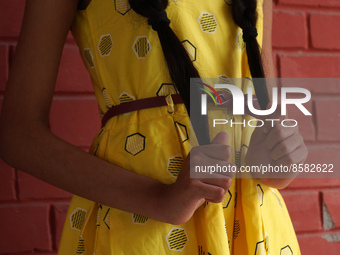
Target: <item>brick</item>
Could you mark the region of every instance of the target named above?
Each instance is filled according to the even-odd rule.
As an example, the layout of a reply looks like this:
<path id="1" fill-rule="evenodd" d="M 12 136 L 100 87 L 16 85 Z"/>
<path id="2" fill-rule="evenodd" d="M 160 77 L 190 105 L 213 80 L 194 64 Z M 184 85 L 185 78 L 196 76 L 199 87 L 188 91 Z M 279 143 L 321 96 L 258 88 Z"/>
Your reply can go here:
<path id="1" fill-rule="evenodd" d="M 281 80 L 284 87 L 298 87 L 307 89 L 311 92 L 312 96 L 312 100 L 313 98 L 314 100 L 315 94 L 333 94 L 340 93 L 340 79 L 338 78 L 283 78 Z"/>
<path id="2" fill-rule="evenodd" d="M 336 0 L 278 0 L 279 4 L 285 4 L 296 5 L 309 6 L 318 7 L 316 6 L 333 7 L 338 7 L 340 6 L 340 2 Z"/>
<path id="3" fill-rule="evenodd" d="M 340 179 L 336 178 L 327 178 L 329 179 L 312 178 L 308 179 L 304 178 L 296 178 L 290 183 L 289 188 L 316 188 L 335 187 L 340 187 Z"/>
<path id="4" fill-rule="evenodd" d="M 340 111 L 339 113 L 340 105 L 340 100 L 333 100 L 319 100 L 315 101 L 316 112 L 317 126 L 318 126 L 317 139 L 321 141 L 340 141 L 340 134 L 339 130 L 340 124 Z"/>
<path id="5" fill-rule="evenodd" d="M 310 254 L 310 255 L 314 254 L 331 255 L 338 254 L 340 249 L 340 242 L 335 241 L 331 242 L 327 241 L 326 238 L 329 238 L 330 234 L 320 234 L 318 235 L 307 235 L 299 236 L 298 234 L 298 240 L 300 245 L 301 253 L 302 254 Z"/>
<path id="6" fill-rule="evenodd" d="M 69 205 L 70 204 L 63 203 L 59 203 L 61 204 L 57 204 L 53 205 L 54 218 L 54 222 L 55 226 L 54 227 L 55 231 L 54 234 L 56 247 L 59 247 L 60 240 L 61 238 L 62 232 L 66 217 Z"/>
<path id="7" fill-rule="evenodd" d="M 4 45 L 0 45 L 0 91 L 4 91 L 5 89 L 7 79 L 8 71 L 8 46 Z"/>
<path id="8" fill-rule="evenodd" d="M 65 47 L 63 51 L 60 67 L 57 80 L 56 87 L 56 91 L 62 91 L 83 92 L 93 92 L 93 90 L 89 74 L 85 67 L 80 55 L 79 51 L 77 47 L 73 47 Z"/>
<path id="9" fill-rule="evenodd" d="M 93 138 L 99 129 L 100 127 L 100 121 L 98 107 L 96 99 L 93 97 L 81 97 L 77 98 L 58 98 L 53 101 L 50 118 L 50 125 L 52 132 L 69 142 L 77 146 L 81 146 L 88 147 L 91 143 Z"/>
<path id="10" fill-rule="evenodd" d="M 298 56 L 294 55 L 286 55 L 280 56 L 280 69 L 281 77 L 286 78 L 339 78 L 339 72 L 338 67 L 340 64 L 340 56 L 335 55 L 335 56 L 316 54 L 312 55 L 304 55 Z M 339 86 L 336 87 L 339 89 Z"/>
<path id="11" fill-rule="evenodd" d="M 311 146 L 307 147 L 308 149 L 308 156 L 305 162 L 305 164 L 309 166 L 310 170 L 312 168 L 312 164 L 314 164 L 314 172 L 306 172 L 298 174 L 298 178 L 321 178 L 318 180 L 331 179 L 335 179 L 330 183 L 336 184 L 335 178 L 340 178 L 340 173 L 339 169 L 340 165 L 340 146 L 321 145 L 319 146 Z M 323 169 L 327 172 L 317 172 L 316 167 L 318 163 L 318 165 Z M 330 172 L 330 164 L 334 165 L 333 166 L 332 172 Z"/>
<path id="12" fill-rule="evenodd" d="M 11 253 L 32 251 L 36 249 L 46 251 L 51 250 L 51 243 L 48 214 L 48 205 L 9 205 L 7 206 L 1 206 L 0 211 L 0 245 L 0 253 Z"/>
<path id="13" fill-rule="evenodd" d="M 308 48 L 308 32 L 307 28 L 306 15 L 301 12 L 286 12 L 275 10 L 273 14 L 273 24 L 272 39 L 273 47 L 288 48 L 288 47 L 301 48 Z"/>
<path id="14" fill-rule="evenodd" d="M 293 192 L 295 193 L 283 191 L 281 192 L 286 204 L 295 229 L 297 232 L 306 231 L 311 231 L 322 230 L 321 217 L 320 213 L 319 198 L 318 192 L 314 191 L 308 192 Z"/>
<path id="15" fill-rule="evenodd" d="M 340 193 L 340 189 L 338 190 L 334 190 L 324 191 L 322 192 L 323 200 L 324 203 L 327 208 L 328 211 L 334 224 L 335 224 L 335 227 L 339 228 L 340 226 L 340 213 L 339 215 L 340 209 L 340 205 L 339 201 Z"/>
<path id="16" fill-rule="evenodd" d="M 318 14 L 312 14 L 310 17 L 310 26 L 312 46 L 319 49 L 340 49 L 340 43 L 339 45 L 340 37 L 340 31 L 337 29 L 326 29 L 324 28 L 340 27 L 340 15 Z"/>
<path id="17" fill-rule="evenodd" d="M 15 176 L 14 169 L 13 169 L 1 160 L 0 161 L 0 200 L 14 200 L 16 199 L 15 180 Z"/>
<path id="18" fill-rule="evenodd" d="M 0 0 L 0 36 L 5 37 L 16 37 L 19 35 L 23 16 L 25 7 L 25 0 Z"/>
<path id="19" fill-rule="evenodd" d="M 59 198 L 69 198 L 73 195 L 72 194 L 42 181 L 30 175 L 20 171 L 19 170 L 18 174 L 19 200 L 34 199 L 38 199 Z"/>

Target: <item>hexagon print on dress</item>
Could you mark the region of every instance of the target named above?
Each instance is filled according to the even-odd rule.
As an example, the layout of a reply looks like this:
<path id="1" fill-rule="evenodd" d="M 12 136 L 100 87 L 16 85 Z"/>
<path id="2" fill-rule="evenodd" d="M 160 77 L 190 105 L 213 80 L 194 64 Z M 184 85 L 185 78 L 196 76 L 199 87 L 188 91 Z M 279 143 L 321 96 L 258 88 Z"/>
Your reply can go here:
<path id="1" fill-rule="evenodd" d="M 199 17 L 198 20 L 200 26 L 202 31 L 208 33 L 213 34 L 216 32 L 218 25 L 217 21 L 216 20 L 214 15 L 210 13 L 206 12 L 203 11 Z"/>
<path id="2" fill-rule="evenodd" d="M 222 205 L 225 210 L 229 205 L 232 198 L 232 195 L 229 189 L 228 191 L 225 195 L 222 201 Z"/>
<path id="3" fill-rule="evenodd" d="M 80 235 L 78 243 L 77 248 L 76 254 L 80 255 L 84 254 L 86 250 L 85 245 L 85 241 L 83 237 L 81 236 Z"/>
<path id="4" fill-rule="evenodd" d="M 120 94 L 119 99 L 120 104 L 128 102 L 135 100 L 135 97 L 131 95 L 126 92 L 124 92 Z"/>
<path id="5" fill-rule="evenodd" d="M 236 165 L 239 170 L 241 166 L 241 149 L 236 149 L 235 152 L 235 165 Z"/>
<path id="6" fill-rule="evenodd" d="M 241 227 L 240 220 L 235 219 L 234 222 L 233 233 L 233 237 L 235 240 L 238 236 L 241 230 Z"/>
<path id="7" fill-rule="evenodd" d="M 178 93 L 175 87 L 172 83 L 162 83 L 160 87 L 156 93 L 157 96 L 165 96 L 169 94 L 176 94 Z"/>
<path id="8" fill-rule="evenodd" d="M 132 222 L 135 224 L 139 224 L 142 225 L 146 224 L 149 220 L 149 218 L 141 215 L 140 214 L 132 213 L 131 214 L 132 218 Z"/>
<path id="9" fill-rule="evenodd" d="M 110 34 L 106 34 L 108 35 L 103 35 L 101 36 L 98 44 L 98 48 L 99 52 L 102 57 L 109 56 L 111 52 L 113 44 L 113 42 Z"/>
<path id="10" fill-rule="evenodd" d="M 86 218 L 87 211 L 81 208 L 76 208 L 72 214 L 71 213 L 70 218 L 71 228 L 81 231 L 81 229 Z"/>
<path id="11" fill-rule="evenodd" d="M 258 197 L 260 204 L 261 207 L 263 205 L 263 201 L 264 193 L 262 188 L 260 184 L 257 184 L 256 188 Z"/>
<path id="12" fill-rule="evenodd" d="M 239 31 L 236 37 L 236 41 L 238 46 L 238 48 L 240 51 L 244 51 L 246 46 L 246 45 L 243 40 L 243 34 L 242 30 L 239 30 Z"/>
<path id="13" fill-rule="evenodd" d="M 188 130 L 187 132 L 187 127 L 184 125 L 178 122 L 175 122 L 175 124 L 177 128 L 178 132 L 182 142 L 183 143 L 189 139 Z"/>
<path id="14" fill-rule="evenodd" d="M 132 48 L 135 53 L 137 57 L 137 58 L 141 59 L 145 59 L 148 54 L 149 53 L 151 49 L 151 45 L 147 37 L 145 36 L 138 36 L 135 41 L 132 47 Z"/>
<path id="15" fill-rule="evenodd" d="M 115 10 L 122 15 L 125 15 L 131 8 L 128 0 L 116 0 L 114 1 L 115 5 Z"/>
<path id="16" fill-rule="evenodd" d="M 177 155 L 172 157 L 168 159 L 168 163 L 167 170 L 173 177 L 177 178 L 182 168 L 184 161 L 184 160 L 181 154 L 179 154 Z"/>
<path id="17" fill-rule="evenodd" d="M 105 88 L 102 89 L 102 93 L 106 106 L 108 107 L 106 108 L 111 108 L 113 105 L 113 103 L 110 97 L 107 92 L 107 89 Z"/>
<path id="18" fill-rule="evenodd" d="M 191 60 L 191 61 L 195 61 L 196 59 L 196 52 L 197 50 L 195 46 L 188 40 L 184 40 L 182 43 L 188 54 Z"/>
<path id="19" fill-rule="evenodd" d="M 110 208 L 108 208 L 103 219 L 103 221 L 107 228 L 110 229 Z"/>
<path id="20" fill-rule="evenodd" d="M 220 74 L 222 75 L 218 75 L 217 78 L 217 83 L 220 84 L 229 84 L 233 85 L 233 83 L 232 79 L 225 74 Z M 230 94 L 230 90 L 226 89 L 225 90 L 228 91 Z M 224 90 L 225 89 L 218 89 L 220 90 Z"/>
<path id="21" fill-rule="evenodd" d="M 83 56 L 86 62 L 90 68 L 94 68 L 93 58 L 90 48 L 85 48 L 83 51 Z"/>
<path id="22" fill-rule="evenodd" d="M 97 218 L 96 225 L 97 227 L 100 226 L 102 215 L 102 205 L 99 205 L 97 213 Z"/>
<path id="23" fill-rule="evenodd" d="M 280 255 L 293 255 L 293 251 L 291 249 L 289 245 L 288 245 L 284 247 L 280 250 Z"/>
<path id="24" fill-rule="evenodd" d="M 257 243 L 256 246 L 255 251 L 255 255 L 267 255 L 267 253 L 265 247 L 264 241 L 261 241 Z"/>
<path id="25" fill-rule="evenodd" d="M 170 231 L 166 238 L 168 245 L 168 246 L 170 250 L 178 251 L 182 251 L 185 247 L 188 241 L 188 237 L 184 228 L 181 228 L 173 227 Z"/>
<path id="26" fill-rule="evenodd" d="M 135 156 L 141 152 L 145 149 L 145 136 L 139 133 L 136 133 L 131 135 L 126 138 L 125 149 L 127 152 L 134 156 Z"/>

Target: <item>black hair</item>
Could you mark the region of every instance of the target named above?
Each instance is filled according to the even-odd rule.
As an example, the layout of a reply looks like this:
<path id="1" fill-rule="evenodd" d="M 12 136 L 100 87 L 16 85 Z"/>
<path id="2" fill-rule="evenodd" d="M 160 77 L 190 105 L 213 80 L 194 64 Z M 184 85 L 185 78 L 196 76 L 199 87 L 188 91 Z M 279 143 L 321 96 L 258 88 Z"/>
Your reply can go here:
<path id="1" fill-rule="evenodd" d="M 233 0 L 232 5 L 232 16 L 234 21 L 244 32 L 256 27 L 258 15 L 256 10 L 257 6 L 257 0 Z M 252 78 L 265 78 L 259 45 L 255 36 L 251 36 L 247 38 L 246 47 L 246 51 L 248 59 L 248 63 Z M 255 91 L 262 110 L 266 109 L 268 102 L 268 93 L 266 87 L 265 81 L 262 79 L 253 79 Z"/>
<path id="2" fill-rule="evenodd" d="M 172 81 L 179 92 L 183 100 L 189 114 L 190 114 L 190 78 L 198 78 L 199 74 L 192 62 L 185 48 L 176 35 L 172 30 L 167 22 L 163 22 L 159 24 L 157 31 L 164 55 Z M 233 0 L 232 5 L 232 13 L 235 23 L 242 29 L 246 29 L 256 26 L 257 18 L 256 8 L 257 4 L 257 0 Z M 168 5 L 168 0 L 129 0 L 130 6 L 134 11 L 150 20 L 164 12 Z M 252 77 L 257 78 L 264 78 L 264 75 L 259 47 L 255 37 L 247 40 L 246 49 L 250 69 Z M 210 143 L 208 123 L 206 117 L 198 113 L 194 116 L 190 115 L 190 118 L 200 144 L 206 144 Z M 199 90 L 191 90 L 193 98 L 199 97 Z M 260 90 L 255 88 L 256 93 L 264 93 L 262 84 L 260 84 Z M 191 105 L 198 104 L 199 100 L 194 100 Z M 255 87 L 259 87 L 259 84 L 254 84 Z M 199 130 L 194 128 L 199 125 Z M 206 130 L 202 134 L 200 130 Z M 198 95 L 193 95 L 196 91 Z M 199 104 L 196 109 L 200 109 Z M 258 96 L 260 101 L 260 94 Z"/>

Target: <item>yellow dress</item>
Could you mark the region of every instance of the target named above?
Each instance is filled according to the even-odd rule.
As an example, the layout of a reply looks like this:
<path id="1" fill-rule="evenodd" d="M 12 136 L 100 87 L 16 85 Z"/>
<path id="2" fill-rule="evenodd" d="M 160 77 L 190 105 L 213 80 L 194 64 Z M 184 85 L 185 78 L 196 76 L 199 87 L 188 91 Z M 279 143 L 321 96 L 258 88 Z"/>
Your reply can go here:
<path id="1" fill-rule="evenodd" d="M 283 200 L 278 191 L 260 183 L 255 179 L 235 179 L 222 204 L 204 203 L 187 223 L 179 226 L 158 222 L 141 215 L 112 208 L 74 195 L 69 208 L 59 249 L 59 254 L 114 255 L 186 254 L 211 255 L 247 254 L 296 255 L 300 253 L 293 227 Z M 146 19 L 136 14 L 130 7 L 127 0 L 92 0 L 86 10 L 78 11 L 72 29 L 75 38 L 92 79 L 101 114 L 105 113 L 112 106 L 133 100 L 175 93 L 168 71 L 157 34 L 147 23 Z M 189 130 L 190 122 L 183 104 L 178 104 L 170 109 L 166 106 L 131 112 L 111 118 L 94 139 L 90 152 L 97 156 L 124 168 L 168 184 L 175 182 L 183 161 L 190 149 Z M 233 23 L 229 0 L 170 0 L 167 12 L 173 29 L 187 50 L 201 77 L 217 78 L 222 82 L 231 77 L 250 77 L 241 30 Z M 228 145 L 233 148 L 231 161 L 239 166 L 243 161 L 253 129 L 236 126 L 225 130 L 229 135 Z M 258 41 L 262 42 L 262 6 L 259 2 Z"/>

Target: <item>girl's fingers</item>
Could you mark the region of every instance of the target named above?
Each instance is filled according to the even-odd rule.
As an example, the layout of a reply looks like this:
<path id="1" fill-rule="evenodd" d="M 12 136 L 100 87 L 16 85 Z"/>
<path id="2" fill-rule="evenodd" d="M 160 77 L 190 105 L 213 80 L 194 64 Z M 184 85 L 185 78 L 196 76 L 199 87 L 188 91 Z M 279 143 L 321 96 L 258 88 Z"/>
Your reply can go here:
<path id="1" fill-rule="evenodd" d="M 227 144 L 228 140 L 228 134 L 225 132 L 219 132 L 214 138 L 211 142 L 211 144 Z"/>
<path id="2" fill-rule="evenodd" d="M 198 158 L 203 158 L 201 157 L 207 158 L 229 161 L 232 151 L 231 147 L 225 144 L 208 144 L 210 145 L 199 146 L 192 148 L 190 152 L 191 157 L 190 159 L 192 160 L 197 157 Z"/>
<path id="3" fill-rule="evenodd" d="M 222 202 L 225 195 L 228 189 L 226 189 L 216 186 L 204 183 L 201 183 L 198 196 L 205 198 L 205 200 L 210 201 L 208 202 L 218 203 Z"/>
<path id="4" fill-rule="evenodd" d="M 296 127 L 284 127 L 280 125 L 276 125 L 272 128 L 271 128 L 265 140 L 265 145 L 267 149 L 272 150 L 277 144 L 291 136 L 298 132 Z"/>
<path id="5" fill-rule="evenodd" d="M 232 151 L 230 146 L 227 145 L 228 139 L 228 134 L 225 132 L 219 132 L 214 138 L 211 143 L 211 144 L 200 146 L 194 147 L 191 151 L 191 156 L 195 156 L 196 154 L 199 158 L 200 157 L 204 156 L 209 158 L 223 160 L 229 161 L 230 156 Z"/>
<path id="6" fill-rule="evenodd" d="M 208 178 L 195 179 L 187 180 L 187 188 L 192 188 L 191 193 L 199 199 L 203 198 L 207 201 L 217 203 L 221 202 L 223 199 L 225 194 L 230 187 L 232 182 L 231 177 L 235 174 L 230 171 L 224 172 L 217 172 L 221 169 L 231 169 L 232 164 L 228 162 L 232 153 L 231 147 L 226 145 L 228 140 L 228 136 L 225 132 L 221 132 L 216 135 L 211 144 L 202 146 L 194 147 L 190 152 L 190 167 L 191 171 L 195 171 L 196 167 L 203 168 L 206 174 L 210 176 Z M 184 178 L 190 178 L 187 174 Z"/>
<path id="7" fill-rule="evenodd" d="M 290 166 L 292 164 L 298 164 L 304 162 L 307 156 L 308 151 L 307 150 L 306 146 L 303 144 L 300 146 L 291 153 L 281 158 L 276 161 L 276 165 Z"/>
<path id="8" fill-rule="evenodd" d="M 212 185 L 214 186 L 223 188 L 226 192 L 229 189 L 232 183 L 232 179 L 224 176 L 224 178 L 204 178 L 196 179 L 199 181 L 206 184 Z"/>
<path id="9" fill-rule="evenodd" d="M 299 147 L 302 145 L 303 145 L 303 141 L 302 136 L 298 134 L 295 134 L 291 136 L 280 142 L 271 150 L 270 155 L 273 160 L 277 161 L 277 160 L 286 156 L 292 153 Z"/>

